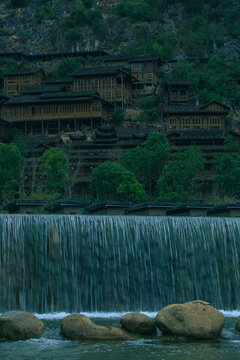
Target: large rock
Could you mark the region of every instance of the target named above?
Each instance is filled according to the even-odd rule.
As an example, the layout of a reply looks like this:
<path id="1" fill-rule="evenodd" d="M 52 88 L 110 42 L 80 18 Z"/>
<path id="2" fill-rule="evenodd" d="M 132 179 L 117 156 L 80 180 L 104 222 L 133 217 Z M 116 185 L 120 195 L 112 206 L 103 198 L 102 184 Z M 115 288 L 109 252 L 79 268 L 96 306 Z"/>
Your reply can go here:
<path id="1" fill-rule="evenodd" d="M 195 300 L 197 301 L 188 302 L 184 304 L 173 304 L 166 307 L 159 312 L 156 317 L 155 321 L 156 325 L 164 334 L 171 335 L 176 335 L 185 336 L 189 338 L 200 339 L 212 339 L 217 338 L 220 334 L 224 324 L 224 315 L 214 308 L 208 303 L 200 300 Z"/>
<path id="2" fill-rule="evenodd" d="M 45 330 L 45 327 L 42 321 L 32 314 L 27 312 L 21 311 L 12 311 L 5 313 L 0 316 L 0 338 L 10 340 L 23 340 L 31 338 L 39 338 Z"/>
<path id="3" fill-rule="evenodd" d="M 132 312 L 125 315 L 120 319 L 120 322 L 123 327 L 124 328 L 129 331 L 132 332 L 138 333 L 142 335 L 151 335 L 155 333 L 156 331 L 156 327 L 154 321 L 146 315 L 139 313 Z"/>
<path id="4" fill-rule="evenodd" d="M 240 331 L 240 315 L 237 319 L 237 321 L 235 327 L 236 330 Z"/>
<path id="5" fill-rule="evenodd" d="M 100 326 L 93 323 L 87 316 L 79 314 L 74 314 L 67 316 L 62 320 L 61 325 L 61 331 L 63 335 L 70 339 L 75 340 L 81 339 L 88 340 L 94 340 L 92 339 L 101 340 L 122 340 L 137 339 L 137 337 L 120 328 L 109 326 Z"/>

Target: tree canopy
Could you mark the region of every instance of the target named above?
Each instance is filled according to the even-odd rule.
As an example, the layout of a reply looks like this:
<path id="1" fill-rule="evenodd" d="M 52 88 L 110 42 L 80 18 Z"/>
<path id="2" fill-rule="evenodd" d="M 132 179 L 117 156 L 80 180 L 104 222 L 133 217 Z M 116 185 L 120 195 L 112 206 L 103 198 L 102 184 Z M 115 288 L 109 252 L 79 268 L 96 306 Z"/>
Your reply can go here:
<path id="1" fill-rule="evenodd" d="M 25 149 L 19 141 L 17 145 L 13 143 L 8 145 L 4 144 L 0 146 L 0 198 L 2 202 L 10 201 L 10 200 L 14 199 L 15 195 L 19 190 L 20 181 L 21 175 L 24 169 L 25 159 L 23 155 Z"/>
<path id="2" fill-rule="evenodd" d="M 199 174 L 203 171 L 204 167 L 204 161 L 205 161 L 200 149 L 196 146 L 192 146 L 185 151 L 176 153 L 175 158 L 166 165 L 163 170 L 162 175 L 159 179 L 157 184 L 159 193 L 158 200 L 161 201 L 177 202 L 178 203 L 184 202 L 188 202 L 193 200 L 200 185 L 199 180 Z"/>
<path id="3" fill-rule="evenodd" d="M 102 200 L 113 200 L 130 201 L 139 202 L 146 201 L 147 197 L 144 190 L 142 185 L 138 182 L 136 178 L 132 172 L 128 171 L 125 167 L 120 164 L 107 161 L 100 165 L 92 171 L 92 178 L 90 186 L 91 191 L 93 195 Z"/>
<path id="4" fill-rule="evenodd" d="M 64 186 L 68 183 L 68 179 L 67 175 L 69 168 L 68 158 L 67 157 L 62 150 L 56 147 L 45 151 L 41 158 L 42 163 L 46 173 L 46 190 L 56 193 L 62 193 L 64 189 Z"/>
<path id="5" fill-rule="evenodd" d="M 240 155 L 234 155 L 227 153 L 225 153 L 220 155 L 215 158 L 214 167 L 214 173 L 215 171 L 214 179 L 218 187 L 218 192 L 222 198 L 226 195 L 235 197 L 240 200 Z"/>
<path id="6" fill-rule="evenodd" d="M 152 132 L 147 138 L 142 147 L 139 146 L 135 148 L 125 152 L 121 160 L 121 164 L 125 166 L 129 170 L 133 172 L 138 180 L 144 187 L 150 197 L 154 194 L 156 183 L 169 157 L 170 150 L 166 136 L 164 134 Z"/>

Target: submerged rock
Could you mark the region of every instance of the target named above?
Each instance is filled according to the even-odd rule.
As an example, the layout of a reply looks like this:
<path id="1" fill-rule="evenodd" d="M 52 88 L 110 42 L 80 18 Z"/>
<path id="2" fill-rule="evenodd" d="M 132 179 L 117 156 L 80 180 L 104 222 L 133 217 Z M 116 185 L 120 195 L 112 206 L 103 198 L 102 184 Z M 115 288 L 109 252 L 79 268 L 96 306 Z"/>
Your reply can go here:
<path id="1" fill-rule="evenodd" d="M 235 329 L 238 331 L 240 331 L 240 315 L 237 319 L 236 326 L 235 324 Z"/>
<path id="2" fill-rule="evenodd" d="M 62 320 L 61 325 L 61 331 L 63 335 L 72 340 L 82 340 L 80 339 L 87 340 L 124 340 L 137 339 L 137 337 L 130 333 L 120 328 L 109 326 L 102 326 L 94 324 L 87 316 L 79 314 L 72 314 L 67 316 Z"/>
<path id="3" fill-rule="evenodd" d="M 38 338 L 42 335 L 45 330 L 45 327 L 42 321 L 32 314 L 27 312 L 21 311 L 12 311 L 4 313 L 0 317 L 0 339 L 13 340 L 23 340 L 31 338 Z"/>
<path id="4" fill-rule="evenodd" d="M 123 327 L 124 328 L 129 331 L 141 334 L 142 335 L 151 335 L 155 333 L 156 333 L 156 327 L 154 321 L 150 318 L 144 314 L 132 312 L 125 315 L 120 319 L 120 322 Z"/>
<path id="5" fill-rule="evenodd" d="M 224 315 L 214 308 L 208 303 L 200 300 L 195 300 L 197 301 L 188 302 L 184 304 L 173 304 L 166 307 L 159 312 L 156 317 L 155 321 L 156 325 L 164 334 L 171 335 L 178 335 L 196 339 L 212 339 L 217 338 L 220 334 L 224 324 Z"/>

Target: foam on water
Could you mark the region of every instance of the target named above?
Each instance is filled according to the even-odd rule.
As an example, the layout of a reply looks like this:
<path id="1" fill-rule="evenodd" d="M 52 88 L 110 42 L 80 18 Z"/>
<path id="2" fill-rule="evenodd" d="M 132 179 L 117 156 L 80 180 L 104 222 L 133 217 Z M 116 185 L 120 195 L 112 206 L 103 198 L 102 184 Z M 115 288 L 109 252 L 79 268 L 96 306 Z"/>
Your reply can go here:
<path id="1" fill-rule="evenodd" d="M 240 316 L 240 310 L 236 310 L 230 311 L 218 310 L 220 311 L 227 317 L 229 317 L 236 318 Z"/>
<path id="2" fill-rule="evenodd" d="M 82 315 L 86 315 L 90 318 L 111 319 L 115 319 L 120 318 L 124 315 L 131 311 L 128 311 L 124 312 L 81 312 Z M 60 320 L 69 315 L 71 314 L 69 313 L 61 312 L 59 313 L 49 313 L 41 314 L 35 313 L 34 315 L 40 319 L 43 320 Z M 154 318 L 155 317 L 157 313 L 155 312 L 140 312 L 152 318 Z"/>
<path id="3" fill-rule="evenodd" d="M 116 319 L 120 318 L 127 313 L 131 312 L 129 311 L 125 311 L 127 312 L 82 312 L 80 313 L 89 317 L 89 318 L 110 319 Z M 44 320 L 60 320 L 69 315 L 71 314 L 69 313 L 62 312 L 58 313 L 47 313 L 41 314 L 37 313 L 33 314 L 39 318 L 39 319 Z M 238 310 L 231 311 L 219 310 L 221 312 L 227 317 L 230 318 L 236 318 L 240 315 L 240 311 Z M 151 318 L 155 318 L 157 314 L 157 312 L 140 312 L 146 315 Z"/>

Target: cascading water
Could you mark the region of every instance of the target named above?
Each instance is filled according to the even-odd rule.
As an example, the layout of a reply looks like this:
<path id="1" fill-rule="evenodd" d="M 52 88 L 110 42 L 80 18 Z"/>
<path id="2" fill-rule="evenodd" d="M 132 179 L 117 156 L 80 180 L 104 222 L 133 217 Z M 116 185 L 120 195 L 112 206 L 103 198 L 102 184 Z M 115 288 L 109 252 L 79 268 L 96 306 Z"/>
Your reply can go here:
<path id="1" fill-rule="evenodd" d="M 224 310 L 240 308 L 240 219 L 208 218 L 142 217 L 25 215 L 0 215 L 0 311 L 15 309 L 23 309 L 39 313 L 57 311 L 71 312 L 76 311 L 119 311 L 138 310 L 157 311 L 168 304 L 199 299 L 211 302 L 213 306 Z"/>

